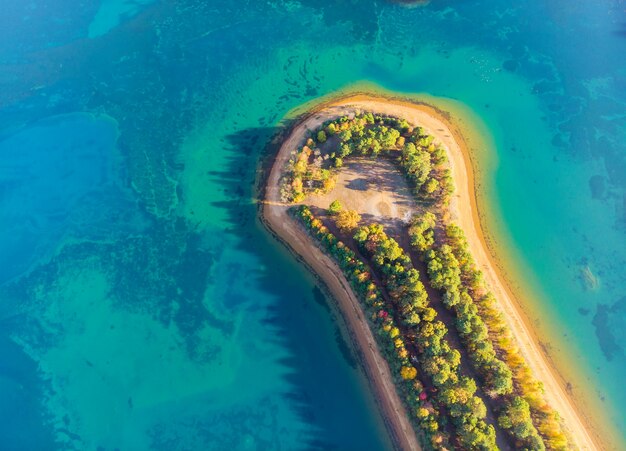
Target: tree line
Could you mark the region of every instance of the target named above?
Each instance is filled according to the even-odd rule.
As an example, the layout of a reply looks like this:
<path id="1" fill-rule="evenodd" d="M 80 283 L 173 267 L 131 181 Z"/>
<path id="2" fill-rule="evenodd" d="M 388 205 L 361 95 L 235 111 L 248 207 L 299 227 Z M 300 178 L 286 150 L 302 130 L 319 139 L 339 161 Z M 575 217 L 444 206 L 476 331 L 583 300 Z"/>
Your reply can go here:
<path id="1" fill-rule="evenodd" d="M 328 192 L 335 186 L 334 182 L 336 170 L 342 167 L 346 158 L 354 156 L 388 157 L 401 166 L 411 185 L 416 196 L 422 201 L 447 203 L 454 189 L 450 171 L 446 167 L 447 155 L 444 149 L 434 144 L 434 138 L 426 134 L 422 127 L 411 127 L 406 120 L 364 112 L 353 117 L 345 116 L 327 122 L 309 136 L 304 145 L 292 153 L 281 186 L 283 200 L 298 203 L 305 199 L 307 194 Z"/>
<path id="2" fill-rule="evenodd" d="M 451 348 L 446 337 L 447 327 L 438 319 L 435 310 L 428 306 L 428 295 L 419 277 L 419 273 L 413 266 L 409 257 L 394 239 L 387 236 L 381 224 L 372 224 L 358 228 L 354 238 L 362 252 L 369 257 L 375 270 L 380 274 L 385 287 L 397 308 L 401 322 L 418 352 L 416 356 L 424 373 L 429 377 L 436 389 L 436 400 L 444 407 L 456 429 L 459 445 L 463 449 L 480 449 L 491 450 L 496 449 L 494 427 L 486 423 L 486 407 L 481 399 L 475 395 L 477 387 L 475 382 L 472 378 L 462 375 L 460 371 L 460 352 Z"/>
<path id="3" fill-rule="evenodd" d="M 496 304 L 495 298 L 486 288 L 483 274 L 477 267 L 471 254 L 463 231 L 455 224 L 445 224 L 443 238 L 436 243 L 435 236 L 436 216 L 430 212 L 413 220 L 409 230 L 412 245 L 426 263 L 431 285 L 443 292 L 443 303 L 455 316 L 455 325 L 483 387 L 496 401 L 499 426 L 512 436 L 518 448 L 531 450 L 554 449 L 567 449 L 567 440 L 561 428 L 555 411 L 546 403 L 540 386 L 534 378 L 513 340 L 511 332 Z"/>
<path id="4" fill-rule="evenodd" d="M 372 277 L 368 266 L 347 246 L 341 241 L 324 225 L 320 219 L 316 218 L 308 207 L 304 205 L 292 208 L 293 215 L 301 222 L 323 250 L 336 261 L 363 307 L 381 353 L 388 363 L 394 377 L 395 384 L 410 413 L 410 418 L 425 449 L 449 449 L 449 437 L 444 428 L 445 420 L 440 413 L 438 407 L 434 405 L 424 396 L 426 392 L 417 370 L 411 362 L 405 339 L 401 333 L 392 308 L 387 305 L 378 286 Z"/>
<path id="5" fill-rule="evenodd" d="M 536 380 L 523 356 L 503 315 L 498 307 L 496 299 L 486 286 L 482 272 L 477 266 L 470 252 L 466 237 L 462 229 L 455 224 L 451 223 L 446 226 L 445 240 L 450 246 L 460 264 L 461 278 L 469 295 L 475 304 L 488 329 L 489 340 L 503 361 L 512 372 L 515 390 L 514 392 L 527 403 L 530 413 L 538 431 L 542 438 L 546 447 L 555 450 L 568 450 L 568 441 L 560 422 L 558 413 L 546 402 L 542 384 Z M 512 427 L 525 428 L 519 422 L 511 421 L 511 416 L 502 418 L 503 426 L 513 423 Z M 522 410 L 519 403 L 509 408 L 509 412 L 518 412 Z"/>

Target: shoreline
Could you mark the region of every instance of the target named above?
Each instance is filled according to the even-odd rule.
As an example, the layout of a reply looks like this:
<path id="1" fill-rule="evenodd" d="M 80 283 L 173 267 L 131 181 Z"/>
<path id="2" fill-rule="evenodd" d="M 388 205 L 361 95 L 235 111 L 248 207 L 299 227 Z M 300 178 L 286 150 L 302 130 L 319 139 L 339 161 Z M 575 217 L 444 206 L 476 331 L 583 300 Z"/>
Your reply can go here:
<path id="1" fill-rule="evenodd" d="M 292 247 L 290 243 L 273 230 L 266 219 L 261 216 L 260 220 L 264 228 L 269 232 L 271 236 L 285 247 L 285 251 L 289 253 L 298 263 L 303 265 L 305 270 L 315 279 L 317 285 L 333 304 L 333 307 L 344 323 L 341 327 L 344 327 L 354 348 L 359 364 L 365 372 L 365 381 L 372 393 L 374 402 L 380 410 L 380 415 L 383 423 L 382 425 L 387 431 L 390 441 L 396 450 L 401 451 L 407 449 L 402 447 L 396 428 L 392 424 L 393 422 L 385 415 L 384 398 L 385 393 L 381 393 L 372 379 L 376 377 L 370 373 L 370 369 L 365 362 L 366 357 L 365 354 L 371 347 L 367 349 L 362 349 L 358 341 L 357 333 L 353 328 L 340 301 L 336 296 L 336 292 L 319 273 L 314 268 L 305 257 Z M 341 290 L 340 297 L 347 296 L 353 296 L 352 291 L 347 280 L 340 280 L 341 286 Z M 341 274 L 339 268 L 334 268 L 327 266 L 329 271 L 339 271 L 337 274 Z M 407 448 L 409 449 L 422 450 L 418 442 L 415 448 Z M 307 233 L 305 229 L 300 226 L 300 233 Z M 367 321 L 363 314 L 363 321 Z M 374 346 L 377 346 L 375 340 L 374 338 Z M 342 275 L 337 279 L 343 279 Z M 358 303 L 358 298 L 354 300 Z"/>
<path id="2" fill-rule="evenodd" d="M 310 270 L 315 278 L 322 281 L 325 288 L 333 297 L 339 306 L 339 310 L 355 347 L 376 403 L 381 411 L 381 416 L 395 449 L 402 450 L 422 450 L 404 405 L 396 390 L 396 386 L 387 363 L 378 350 L 377 343 L 359 302 L 335 261 L 321 250 L 310 238 L 306 232 L 288 213 L 288 208 L 292 205 L 285 205 L 280 202 L 279 181 L 284 166 L 289 157 L 293 142 L 300 143 L 300 138 L 307 130 L 307 121 L 315 116 L 314 111 L 304 117 L 286 131 L 286 139 L 280 145 L 277 154 L 269 157 L 272 163 L 271 170 L 261 184 L 263 201 L 259 208 L 261 221 L 271 234 L 275 237 Z"/>
<path id="3" fill-rule="evenodd" d="M 389 94 L 373 94 L 356 92 L 344 94 L 312 105 L 310 110 L 300 116 L 284 135 L 288 138 L 280 144 L 278 154 L 266 157 L 273 162 L 271 172 L 264 181 L 265 202 L 261 209 L 262 221 L 285 241 L 290 242 L 271 227 L 277 225 L 266 216 L 279 209 L 280 199 L 277 192 L 271 193 L 272 185 L 277 189 L 278 179 L 291 150 L 299 144 L 307 129 L 313 129 L 326 120 L 355 109 L 402 117 L 422 127 L 445 147 L 448 153 L 456 189 L 450 208 L 452 218 L 466 233 L 470 247 L 478 266 L 483 270 L 486 280 L 497 299 L 523 355 L 536 378 L 544 383 L 546 400 L 559 412 L 565 424 L 569 437 L 581 449 L 610 449 L 581 406 L 576 404 L 568 394 L 567 383 L 558 372 L 549 355 L 543 353 L 542 344 L 514 293 L 497 257 L 493 253 L 482 227 L 482 216 L 478 210 L 478 197 L 474 166 L 468 142 L 452 119 L 452 114 L 427 103 Z M 304 235 L 304 240 L 296 235 L 290 238 L 300 242 L 300 250 L 291 248 L 305 260 L 312 247 L 319 251 L 315 245 Z M 389 421 L 389 415 L 398 417 L 398 409 L 390 411 L 379 403 L 380 389 L 373 388 L 384 417 Z M 337 299 L 342 310 L 346 307 L 345 302 Z M 381 381 L 370 380 L 370 385 L 377 386 Z M 317 275 L 326 281 L 322 273 Z M 352 334 L 353 326 L 348 324 Z M 279 229 L 286 224 L 278 224 Z M 346 289 L 352 294 L 348 284 Z M 332 295 L 337 295 L 331 288 Z M 366 349 L 360 349 L 365 354 Z"/>

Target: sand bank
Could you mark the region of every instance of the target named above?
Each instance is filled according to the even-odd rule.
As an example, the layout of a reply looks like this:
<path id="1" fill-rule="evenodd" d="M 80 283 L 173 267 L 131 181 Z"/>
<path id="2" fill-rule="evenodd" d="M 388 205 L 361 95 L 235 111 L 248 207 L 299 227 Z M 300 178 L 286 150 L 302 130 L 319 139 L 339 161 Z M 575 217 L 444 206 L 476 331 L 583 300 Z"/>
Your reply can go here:
<path id="1" fill-rule="evenodd" d="M 415 125 L 421 126 L 448 150 L 456 191 L 450 206 L 453 220 L 465 231 L 471 251 L 505 315 L 522 353 L 534 374 L 544 384 L 546 400 L 559 412 L 576 447 L 585 450 L 607 449 L 598 433 L 576 407 L 566 390 L 565 383 L 541 351 L 537 339 L 500 271 L 495 258 L 489 251 L 482 229 L 476 203 L 475 186 L 469 150 L 465 139 L 449 118 L 448 114 L 432 106 L 402 99 L 362 94 L 345 96 L 320 105 L 300 119 L 280 146 L 265 186 L 265 201 L 262 206 L 262 217 L 266 225 L 300 256 L 325 283 L 338 302 L 356 345 L 359 349 L 371 385 L 387 423 L 388 429 L 400 449 L 419 449 L 418 443 L 407 417 L 407 413 L 395 390 L 389 369 L 384 359 L 377 350 L 374 338 L 364 317 L 358 302 L 334 261 L 320 251 L 299 226 L 287 213 L 288 206 L 280 202 L 279 183 L 280 175 L 293 150 L 302 144 L 308 132 L 328 120 L 359 110 L 400 117 Z"/>

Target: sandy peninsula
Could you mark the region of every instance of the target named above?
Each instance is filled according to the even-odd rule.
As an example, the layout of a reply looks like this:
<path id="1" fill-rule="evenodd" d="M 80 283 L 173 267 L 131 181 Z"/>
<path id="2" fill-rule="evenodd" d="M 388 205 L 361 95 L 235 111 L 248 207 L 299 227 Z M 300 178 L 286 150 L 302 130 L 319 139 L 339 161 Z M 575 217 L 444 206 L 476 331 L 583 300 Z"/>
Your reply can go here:
<path id="1" fill-rule="evenodd" d="M 308 132 L 314 130 L 326 121 L 361 110 L 403 118 L 413 125 L 421 127 L 447 150 L 456 187 L 455 195 L 450 204 L 452 219 L 464 230 L 472 253 L 486 280 L 497 299 L 522 353 L 536 378 L 544 384 L 546 400 L 560 413 L 574 447 L 584 450 L 604 450 L 601 439 L 568 395 L 562 380 L 543 354 L 527 321 L 488 248 L 483 234 L 477 209 L 472 168 L 468 146 L 459 131 L 443 112 L 432 106 L 397 98 L 360 94 L 340 98 L 321 105 L 299 119 L 280 145 L 265 185 L 264 201 L 261 206 L 262 220 L 269 229 L 309 266 L 313 273 L 321 279 L 337 302 L 359 353 L 373 392 L 385 419 L 388 430 L 398 449 L 421 449 L 403 404 L 397 393 L 388 365 L 380 353 L 358 301 L 336 263 L 319 249 L 287 211 L 290 206 L 281 202 L 279 180 L 292 151 L 303 143 Z"/>

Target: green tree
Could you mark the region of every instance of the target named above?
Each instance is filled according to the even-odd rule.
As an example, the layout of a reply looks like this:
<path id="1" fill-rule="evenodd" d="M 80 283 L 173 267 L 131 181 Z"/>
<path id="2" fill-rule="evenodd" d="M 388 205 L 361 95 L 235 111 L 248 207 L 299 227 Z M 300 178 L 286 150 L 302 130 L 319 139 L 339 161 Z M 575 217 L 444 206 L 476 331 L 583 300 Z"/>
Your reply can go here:
<path id="1" fill-rule="evenodd" d="M 425 182 L 432 169 L 429 153 L 416 148 L 415 144 L 408 142 L 405 146 L 402 153 L 401 163 L 407 174 L 415 184 L 418 190 Z"/>
<path id="2" fill-rule="evenodd" d="M 440 165 L 446 162 L 447 160 L 447 155 L 444 149 L 438 146 L 432 154 L 432 163 L 436 166 Z"/>
<path id="3" fill-rule="evenodd" d="M 530 415 L 530 408 L 528 403 L 522 398 L 516 395 L 511 402 L 507 404 L 503 410 L 503 414 L 498 417 L 498 424 L 505 429 L 514 429 L 515 435 L 522 438 L 526 437 L 531 433 L 531 429 L 528 426 L 528 422 L 532 426 Z"/>
<path id="4" fill-rule="evenodd" d="M 512 373 L 506 364 L 500 360 L 495 359 L 491 365 L 491 370 L 488 374 L 487 381 L 489 388 L 495 393 L 499 395 L 509 394 L 513 391 Z"/>
<path id="5" fill-rule="evenodd" d="M 427 194 L 432 194 L 436 191 L 437 191 L 439 187 L 439 183 L 436 179 L 432 177 L 428 179 L 424 185 L 424 189 Z"/>
<path id="6" fill-rule="evenodd" d="M 352 131 L 348 130 L 343 130 L 339 135 L 340 140 L 344 143 L 345 143 L 351 140 L 353 135 L 352 136 Z"/>
<path id="7" fill-rule="evenodd" d="M 328 213 L 331 215 L 335 215 L 340 212 L 343 208 L 339 200 L 334 200 L 330 205 L 328 209 Z"/>
<path id="8" fill-rule="evenodd" d="M 432 322 L 436 316 L 436 312 L 433 308 L 427 307 L 422 310 L 421 314 L 424 321 Z"/>
<path id="9" fill-rule="evenodd" d="M 420 323 L 420 318 L 419 314 L 415 311 L 410 311 L 405 314 L 405 318 L 404 322 L 410 326 L 414 326 Z"/>
<path id="10" fill-rule="evenodd" d="M 430 212 L 426 212 L 425 214 L 414 218 L 409 229 L 409 235 L 411 239 L 411 244 L 417 248 L 421 252 L 428 250 L 434 245 L 434 231 L 436 216 Z"/>

